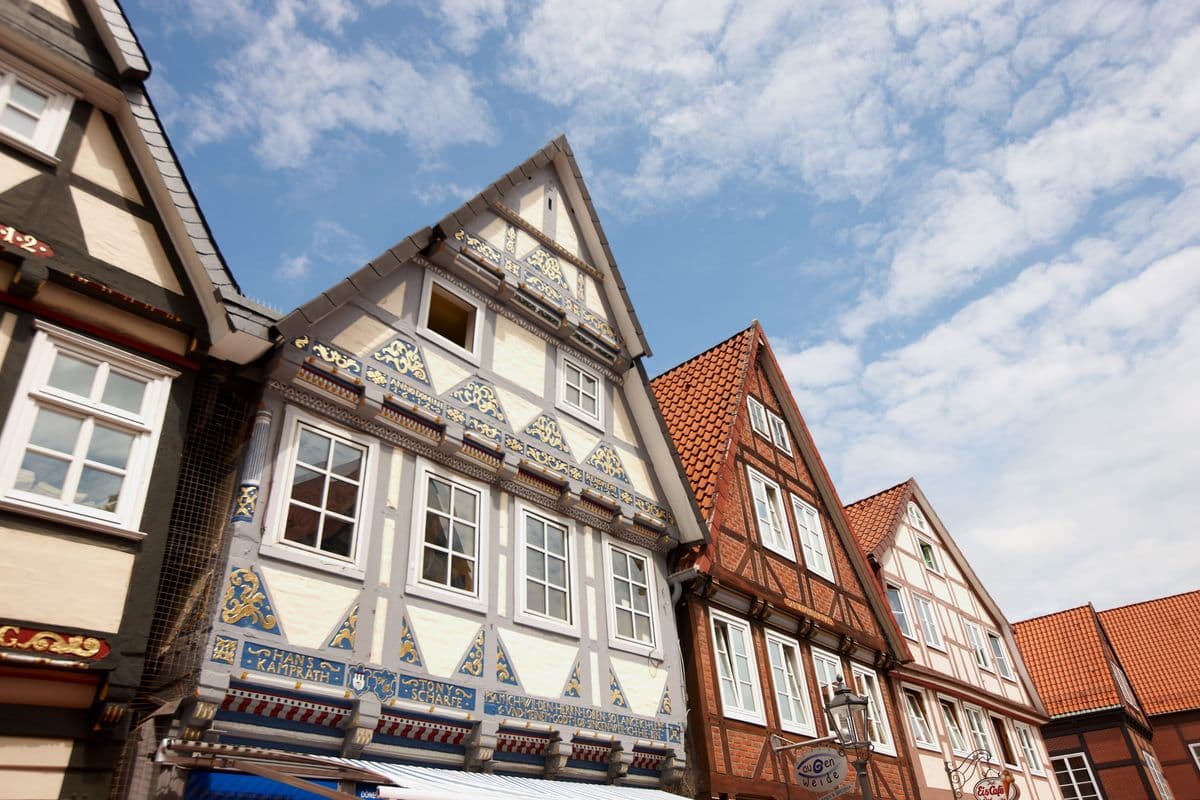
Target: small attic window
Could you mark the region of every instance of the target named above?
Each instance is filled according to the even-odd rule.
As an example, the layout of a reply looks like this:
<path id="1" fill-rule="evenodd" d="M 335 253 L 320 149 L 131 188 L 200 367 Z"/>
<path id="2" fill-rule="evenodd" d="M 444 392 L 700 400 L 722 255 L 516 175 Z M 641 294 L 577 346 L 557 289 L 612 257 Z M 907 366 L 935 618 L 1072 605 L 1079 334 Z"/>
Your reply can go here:
<path id="1" fill-rule="evenodd" d="M 466 296 L 436 281 L 428 280 L 423 304 L 422 323 L 424 328 L 441 342 L 454 346 L 474 361 L 478 358 L 480 319 L 480 307 Z"/>

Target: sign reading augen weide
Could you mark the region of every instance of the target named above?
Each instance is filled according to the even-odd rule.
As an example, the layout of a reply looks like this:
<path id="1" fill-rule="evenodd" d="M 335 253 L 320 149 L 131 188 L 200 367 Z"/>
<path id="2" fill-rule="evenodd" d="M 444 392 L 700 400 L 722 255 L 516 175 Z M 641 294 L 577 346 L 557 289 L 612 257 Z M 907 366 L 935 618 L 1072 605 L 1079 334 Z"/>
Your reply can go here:
<path id="1" fill-rule="evenodd" d="M 401 699 L 406 699 L 445 707 L 468 710 L 474 710 L 476 702 L 476 690 L 474 689 L 420 677 L 400 674 L 398 682 L 396 696 Z"/>
<path id="2" fill-rule="evenodd" d="M 682 726 L 678 723 L 665 723 L 602 710 L 511 694 L 506 691 L 488 691 L 484 695 L 484 714 L 531 720 L 569 727 L 581 728 L 653 740 L 678 743 L 682 741 Z"/>
<path id="3" fill-rule="evenodd" d="M 273 675 L 278 675 L 293 679 L 343 687 L 345 679 L 345 664 L 278 648 L 245 642 L 240 663 L 242 668 Z"/>

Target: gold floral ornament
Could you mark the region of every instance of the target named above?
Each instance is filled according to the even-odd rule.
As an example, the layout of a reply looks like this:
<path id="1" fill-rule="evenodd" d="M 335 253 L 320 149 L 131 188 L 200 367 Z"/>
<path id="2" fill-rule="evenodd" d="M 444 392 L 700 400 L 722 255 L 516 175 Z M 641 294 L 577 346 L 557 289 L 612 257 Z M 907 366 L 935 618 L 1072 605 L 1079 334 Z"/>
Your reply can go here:
<path id="1" fill-rule="evenodd" d="M 359 604 L 355 604 L 341 624 L 329 643 L 330 647 L 342 649 L 353 649 L 355 641 Z"/>
<path id="2" fill-rule="evenodd" d="M 608 476 L 628 484 L 629 480 L 627 473 L 619 456 L 612 446 L 602 443 L 595 448 L 586 463 Z"/>
<path id="3" fill-rule="evenodd" d="M 502 683 L 519 686 L 519 680 L 511 664 L 511 660 L 507 651 L 499 637 L 497 635 L 497 646 L 496 679 Z"/>
<path id="4" fill-rule="evenodd" d="M 664 686 L 664 690 L 658 709 L 659 714 L 672 714 L 672 708 L 669 683 Z"/>
<path id="5" fill-rule="evenodd" d="M 559 424 L 553 417 L 547 414 L 541 414 L 528 424 L 524 430 L 526 434 L 569 455 L 570 452 L 566 444 Z"/>
<path id="6" fill-rule="evenodd" d="M 353 375 L 360 375 L 362 368 L 357 359 L 330 346 L 320 343 L 313 343 L 309 349 L 319 359 Z"/>
<path id="7" fill-rule="evenodd" d="M 68 655 L 89 658 L 104 657 L 109 651 L 109 647 L 103 640 L 92 636 L 65 634 L 47 630 L 36 630 L 10 625 L 0 626 L 0 647 L 61 655 Z"/>
<path id="8" fill-rule="evenodd" d="M 231 572 L 228 586 L 224 595 L 220 614 L 222 622 L 227 624 L 253 628 L 265 632 L 279 633 L 277 620 L 270 602 L 264 590 L 261 579 L 254 570 L 246 568 L 235 568 Z"/>
<path id="9" fill-rule="evenodd" d="M 398 657 L 399 661 L 422 667 L 423 663 L 417 647 L 416 642 L 408 621 L 406 617 L 402 617 L 401 624 L 401 631 L 400 636 L 401 640 L 400 649 Z"/>
<path id="10" fill-rule="evenodd" d="M 581 688 L 580 663 L 577 661 L 574 666 L 563 693 L 563 697 L 570 698 L 581 698 Z"/>
<path id="11" fill-rule="evenodd" d="M 570 291 L 564 276 L 558 259 L 544 250 L 539 248 L 528 255 L 526 261 L 537 268 L 548 278 L 564 289 Z"/>
<path id="12" fill-rule="evenodd" d="M 481 627 L 457 672 L 475 677 L 483 677 L 483 664 L 485 644 L 485 630 Z"/>
<path id="13" fill-rule="evenodd" d="M 471 407 L 503 424 L 507 424 L 507 419 L 493 387 L 476 379 L 473 379 L 455 389 L 450 396 L 466 406 Z"/>
<path id="14" fill-rule="evenodd" d="M 238 640 L 233 638 L 222 636 L 216 636 L 210 656 L 212 661 L 229 665 L 233 665 L 235 658 L 238 644 Z"/>
<path id="15" fill-rule="evenodd" d="M 610 703 L 614 706 L 622 708 L 628 708 L 629 706 L 622 688 L 614 670 L 610 667 L 609 673 L 610 681 Z"/>
<path id="16" fill-rule="evenodd" d="M 516 227 L 510 224 L 506 226 L 505 235 L 505 251 L 511 255 L 515 255 L 517 243 L 517 232 Z"/>
<path id="17" fill-rule="evenodd" d="M 409 376 L 428 385 L 430 381 L 428 371 L 420 351 L 416 345 L 402 338 L 396 338 L 373 355 L 376 360 L 389 366 L 400 374 Z"/>
<path id="18" fill-rule="evenodd" d="M 477 252 L 493 263 L 498 264 L 502 263 L 502 255 L 498 250 L 486 242 L 473 235 L 467 233 L 461 229 L 454 234 L 454 238 L 458 241 L 462 242 L 469 248 Z"/>

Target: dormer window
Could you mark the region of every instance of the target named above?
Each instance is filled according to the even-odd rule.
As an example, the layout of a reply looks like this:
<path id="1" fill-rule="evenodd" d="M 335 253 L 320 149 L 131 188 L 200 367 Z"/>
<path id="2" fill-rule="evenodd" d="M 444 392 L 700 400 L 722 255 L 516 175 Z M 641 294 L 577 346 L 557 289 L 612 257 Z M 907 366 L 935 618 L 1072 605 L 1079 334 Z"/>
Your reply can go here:
<path id="1" fill-rule="evenodd" d="M 928 532 L 929 528 L 927 520 L 915 503 L 909 502 L 907 509 L 907 514 L 910 526 L 919 531 L 924 532 Z"/>
<path id="2" fill-rule="evenodd" d="M 439 343 L 446 345 L 473 363 L 478 363 L 482 317 L 481 306 L 465 293 L 427 276 L 420 315 L 422 331 Z"/>

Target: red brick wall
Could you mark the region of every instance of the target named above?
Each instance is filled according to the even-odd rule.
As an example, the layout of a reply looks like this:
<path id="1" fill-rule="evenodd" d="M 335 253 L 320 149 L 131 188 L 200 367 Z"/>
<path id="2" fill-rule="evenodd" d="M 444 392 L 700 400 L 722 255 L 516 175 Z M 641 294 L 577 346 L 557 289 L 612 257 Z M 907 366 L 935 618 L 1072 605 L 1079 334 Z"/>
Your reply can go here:
<path id="1" fill-rule="evenodd" d="M 1106 726 L 1094 717 L 1080 717 L 1075 721 L 1076 731 L 1064 730 L 1066 724 L 1060 720 L 1048 726 L 1055 734 L 1044 739 L 1050 757 L 1080 753 L 1086 754 L 1093 774 L 1107 800 L 1156 800 L 1149 777 L 1141 760 L 1140 749 L 1149 746 L 1139 731 L 1114 716 Z M 1175 800 L 1184 800 L 1178 794 Z"/>
<path id="2" fill-rule="evenodd" d="M 1187 745 L 1193 743 L 1200 744 L 1200 709 L 1176 714 L 1154 716 L 1151 720 L 1153 731 L 1153 749 L 1176 800 L 1184 800 L 1188 798 L 1200 798 L 1200 770 Z"/>

